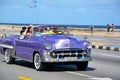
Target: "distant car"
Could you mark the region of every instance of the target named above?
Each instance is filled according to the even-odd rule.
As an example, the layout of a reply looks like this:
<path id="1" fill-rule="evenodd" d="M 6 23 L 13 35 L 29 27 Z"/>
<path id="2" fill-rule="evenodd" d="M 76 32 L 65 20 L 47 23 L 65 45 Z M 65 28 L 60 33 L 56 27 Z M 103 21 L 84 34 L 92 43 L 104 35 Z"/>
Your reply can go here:
<path id="1" fill-rule="evenodd" d="M 62 26 L 48 25 L 43 25 L 41 26 L 36 26 L 32 27 L 32 35 L 28 36 L 18 35 L 11 35 L 0 39 L 0 51 L 5 57 L 5 59 L 6 63 L 11 64 L 15 62 L 15 59 L 21 59 L 34 63 L 35 69 L 38 70 L 44 70 L 47 65 L 47 64 L 51 63 L 56 64 L 58 63 L 63 64 L 73 64 L 77 66 L 78 70 L 86 70 L 86 69 L 88 66 L 88 61 L 92 60 L 91 59 L 91 50 L 92 46 L 90 42 L 86 40 L 78 40 L 72 35 L 70 35 L 66 27 Z"/>

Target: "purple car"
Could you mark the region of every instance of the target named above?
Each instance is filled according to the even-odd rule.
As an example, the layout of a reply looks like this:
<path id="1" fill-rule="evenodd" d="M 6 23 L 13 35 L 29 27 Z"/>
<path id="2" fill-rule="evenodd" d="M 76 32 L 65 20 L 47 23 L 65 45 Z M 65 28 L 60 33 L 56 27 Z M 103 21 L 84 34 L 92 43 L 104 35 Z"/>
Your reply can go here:
<path id="1" fill-rule="evenodd" d="M 91 50 L 92 46 L 90 42 L 84 39 L 82 40 L 78 40 L 71 35 L 69 33 L 66 27 L 62 26 L 48 25 L 43 25 L 41 26 L 36 26 L 32 27 L 32 35 L 25 35 L 27 36 L 19 35 L 11 35 L 0 39 L 0 53 L 4 55 L 6 63 L 11 64 L 15 62 L 15 59 L 22 59 L 33 63 L 36 70 L 43 70 L 46 68 L 47 64 L 75 64 L 79 71 L 80 70 L 86 70 L 86 69 L 88 66 L 88 61 L 92 60 L 91 59 Z M 24 27 L 23 29 L 25 29 Z"/>

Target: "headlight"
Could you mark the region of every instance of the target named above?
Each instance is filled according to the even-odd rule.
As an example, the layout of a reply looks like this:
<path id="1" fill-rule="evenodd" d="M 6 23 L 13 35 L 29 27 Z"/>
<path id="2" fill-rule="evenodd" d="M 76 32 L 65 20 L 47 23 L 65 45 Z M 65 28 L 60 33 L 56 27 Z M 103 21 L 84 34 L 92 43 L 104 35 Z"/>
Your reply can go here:
<path id="1" fill-rule="evenodd" d="M 53 52 L 49 54 L 51 55 L 50 56 L 54 58 L 57 58 L 57 55 Z"/>
<path id="2" fill-rule="evenodd" d="M 89 41 L 88 43 L 84 43 L 84 45 L 87 47 L 85 48 L 91 49 L 92 47 L 92 45 Z"/>
<path id="3" fill-rule="evenodd" d="M 52 47 L 50 43 L 48 43 L 44 45 L 45 49 L 49 50 L 53 48 Z"/>
<path id="4" fill-rule="evenodd" d="M 84 56 L 87 56 L 88 53 L 85 51 L 83 53 Z"/>

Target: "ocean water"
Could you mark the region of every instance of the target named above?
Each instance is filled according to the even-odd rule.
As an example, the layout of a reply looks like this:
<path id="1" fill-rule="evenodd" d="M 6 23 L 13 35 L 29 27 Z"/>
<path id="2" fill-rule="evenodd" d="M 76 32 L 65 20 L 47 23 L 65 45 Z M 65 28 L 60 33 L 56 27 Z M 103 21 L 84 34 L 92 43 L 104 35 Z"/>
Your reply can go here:
<path id="1" fill-rule="evenodd" d="M 74 28 L 89 28 L 90 25 L 68 25 L 64 24 L 66 25 L 63 24 L 59 26 L 64 26 Z M 13 25 L 24 26 L 29 26 L 30 24 L 27 24 L 23 23 L 25 24 L 15 23 L 0 23 L 0 25 L 11 25 L 15 26 Z M 107 26 L 108 25 L 93 25 L 95 29 L 96 28 L 105 28 L 106 30 Z M 120 29 L 120 26 L 116 25 L 115 24 L 115 29 Z M 46 24 L 31 24 L 33 25 L 48 25 Z M 54 25 L 54 24 L 47 24 L 50 25 Z M 56 23 L 55 26 L 56 25 L 57 25 Z M 58 24 L 58 25 L 59 25 L 60 24 Z"/>

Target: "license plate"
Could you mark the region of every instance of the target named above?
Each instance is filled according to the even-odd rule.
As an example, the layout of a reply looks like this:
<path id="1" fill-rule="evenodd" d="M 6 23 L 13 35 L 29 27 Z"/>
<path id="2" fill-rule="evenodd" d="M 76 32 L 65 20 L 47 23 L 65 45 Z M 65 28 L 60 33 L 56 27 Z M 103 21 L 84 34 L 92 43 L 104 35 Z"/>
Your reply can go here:
<path id="1" fill-rule="evenodd" d="M 77 57 L 64 57 L 65 61 L 76 61 L 77 59 Z"/>

